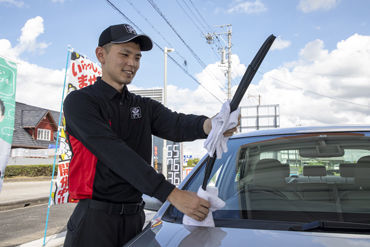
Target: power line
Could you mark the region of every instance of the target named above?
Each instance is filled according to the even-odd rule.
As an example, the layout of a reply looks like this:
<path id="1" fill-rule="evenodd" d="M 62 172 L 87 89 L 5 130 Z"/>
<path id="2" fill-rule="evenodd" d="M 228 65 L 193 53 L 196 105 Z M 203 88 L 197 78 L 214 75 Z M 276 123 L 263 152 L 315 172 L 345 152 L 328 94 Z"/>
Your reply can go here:
<path id="1" fill-rule="evenodd" d="M 194 77 L 186 70 L 174 59 L 168 54 L 169 58 L 175 63 L 190 77 L 197 83 L 202 87 L 209 93 L 216 98 L 219 102 L 223 103 L 223 101 L 221 100 L 216 96 L 212 93 L 204 86 Z M 164 51 L 161 47 L 160 49 L 164 52 Z"/>
<path id="2" fill-rule="evenodd" d="M 191 21 L 198 30 L 199 30 L 203 37 L 206 37 L 206 34 L 205 34 L 194 20 L 183 7 L 180 3 L 179 0 L 176 0 L 177 3 L 183 11 Z M 217 53 L 211 45 L 212 52 L 213 51 L 216 56 L 217 59 L 219 59 L 219 57 Z M 191 12 L 193 13 L 189 6 L 187 6 L 186 2 L 183 0 L 183 1 L 190 11 Z M 194 13 L 193 15 L 195 16 Z M 197 21 L 199 22 L 198 19 Z"/>
<path id="3" fill-rule="evenodd" d="M 182 0 L 183 2 L 193 15 L 195 18 L 204 29 L 205 31 L 209 30 L 210 32 L 214 33 L 214 31 L 213 29 L 208 23 L 198 9 L 191 0 L 190 1 L 191 5 L 190 7 L 186 0 Z M 222 50 L 222 45 L 219 38 L 216 35 L 217 43 L 218 44 L 214 43 L 218 50 Z M 211 49 L 216 53 L 217 59 L 218 57 L 217 53 L 215 50 L 213 46 L 211 46 Z M 206 37 L 210 34 L 204 34 L 204 32 L 202 32 L 203 36 Z M 195 11 L 191 10 L 194 9 Z"/>
<path id="4" fill-rule="evenodd" d="M 209 25 L 205 19 L 206 18 L 203 18 L 202 14 L 199 12 L 197 7 L 195 7 L 194 2 L 193 4 L 192 0 L 189 0 L 191 4 L 196 11 L 200 17 L 208 27 L 211 31 L 212 29 L 210 25 Z"/>
<path id="5" fill-rule="evenodd" d="M 194 17 L 201 27 L 205 30 L 209 30 L 205 24 L 204 26 L 204 23 L 189 5 L 186 0 L 182 0 L 182 1 L 187 8 Z"/>
<path id="6" fill-rule="evenodd" d="M 165 21 L 170 27 L 173 31 L 183 43 L 188 49 L 201 66 L 205 69 L 206 67 L 206 65 L 194 51 L 185 41 L 173 26 L 166 17 L 156 4 L 152 1 L 154 0 L 147 0 L 149 3 L 156 11 Z M 205 73 L 211 74 L 216 80 L 217 78 L 217 77 L 211 73 L 205 70 L 207 72 Z"/>
<path id="7" fill-rule="evenodd" d="M 192 1 L 193 0 L 189 0 L 189 1 L 191 4 L 193 8 L 196 12 L 200 18 L 201 20 L 200 22 L 204 21 L 203 22 L 205 26 L 208 26 L 206 27 L 205 28 L 206 31 L 207 29 L 214 33 L 216 32 L 213 29 L 208 23 L 198 9 Z M 216 34 L 216 38 L 218 43 L 218 44 L 219 45 L 215 44 L 216 45 L 218 49 L 222 49 L 222 45 L 220 40 L 218 36 Z M 183 0 L 184 2 L 186 1 L 184 0 Z M 189 8 L 190 10 L 190 7 Z"/>
<path id="8" fill-rule="evenodd" d="M 193 50 L 185 41 L 173 26 L 165 16 L 161 10 L 159 8 L 153 1 L 154 0 L 147 0 L 156 11 L 165 21 L 170 27 L 177 36 L 189 50 L 196 59 L 198 62 L 202 67 L 206 67 L 206 65 Z"/>
<path id="9" fill-rule="evenodd" d="M 193 76 L 181 65 L 170 55 L 168 53 L 168 56 L 177 66 L 183 70 L 185 74 L 186 74 L 198 84 L 202 87 L 210 94 L 214 97 L 220 102 L 223 103 L 223 101 L 221 100 L 211 92 L 203 85 Z M 111 6 L 114 9 L 118 12 L 133 26 L 142 33 L 144 33 L 137 25 L 120 10 L 109 0 L 106 0 Z M 164 49 L 160 46 L 153 40 L 154 45 L 158 47 L 163 53 L 164 51 Z"/>
<path id="10" fill-rule="evenodd" d="M 186 11 L 184 7 L 180 4 L 179 0 L 176 0 L 177 3 L 183 11 L 188 17 L 194 25 L 200 32 L 204 37 L 205 35 L 205 34 L 201 28 L 197 23 L 198 22 L 199 24 L 199 20 L 193 20 L 195 19 L 191 17 L 189 13 L 188 15 L 188 11 Z M 182 1 L 188 8 L 189 10 L 189 8 L 184 1 Z"/>
<path id="11" fill-rule="evenodd" d="M 160 35 L 163 40 L 168 43 L 170 47 L 175 47 L 163 36 L 160 31 L 154 27 L 150 21 L 137 9 L 130 0 L 126 0 L 132 7 L 146 22 L 156 31 L 158 35 Z M 187 62 L 185 58 L 178 52 L 176 50 L 174 51 L 184 62 L 184 64 L 187 64 Z"/>
<path id="12" fill-rule="evenodd" d="M 111 6 L 113 8 L 117 11 L 128 21 L 129 21 L 129 23 L 142 33 L 144 32 L 132 21 L 120 10 L 109 0 L 106 0 Z"/>
<path id="13" fill-rule="evenodd" d="M 170 47 L 174 47 L 157 29 L 153 26 L 145 16 L 141 14 L 141 13 L 133 4 L 130 0 L 126 0 L 136 11 L 140 16 L 146 20 L 146 21 L 161 37 L 168 43 Z M 175 53 L 180 56 L 183 60 L 184 61 L 184 65 L 187 66 L 187 62 L 185 58 L 177 51 L 175 49 Z M 215 79 L 217 79 L 215 75 L 213 73 L 206 71 L 206 73 L 210 75 Z M 225 90 L 225 88 L 221 88 L 221 90 Z M 205 67 L 204 68 L 205 70 Z"/>

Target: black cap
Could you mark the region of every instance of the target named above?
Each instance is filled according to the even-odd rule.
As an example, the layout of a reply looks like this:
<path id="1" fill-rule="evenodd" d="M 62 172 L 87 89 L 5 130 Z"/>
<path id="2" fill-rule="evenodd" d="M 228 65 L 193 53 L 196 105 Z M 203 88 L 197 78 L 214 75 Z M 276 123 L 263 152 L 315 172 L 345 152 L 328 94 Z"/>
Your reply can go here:
<path id="1" fill-rule="evenodd" d="M 119 25 L 114 25 L 110 26 L 103 31 L 100 36 L 98 46 L 102 46 L 109 43 L 122 43 L 129 42 L 135 40 L 140 45 L 140 49 L 143 51 L 147 51 L 152 49 L 153 45 L 151 39 L 147 36 L 142 34 L 138 35 L 135 30 L 131 25 L 127 24 L 117 24 Z"/>

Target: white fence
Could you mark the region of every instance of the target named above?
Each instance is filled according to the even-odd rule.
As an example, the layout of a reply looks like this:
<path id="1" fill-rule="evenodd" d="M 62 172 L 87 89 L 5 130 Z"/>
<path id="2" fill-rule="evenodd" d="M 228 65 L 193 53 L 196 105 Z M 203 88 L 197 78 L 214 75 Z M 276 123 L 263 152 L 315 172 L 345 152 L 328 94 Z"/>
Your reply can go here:
<path id="1" fill-rule="evenodd" d="M 49 164 L 53 164 L 54 161 L 55 149 L 31 149 L 17 148 L 11 150 L 11 156 L 8 161 L 8 165 L 24 165 Z"/>

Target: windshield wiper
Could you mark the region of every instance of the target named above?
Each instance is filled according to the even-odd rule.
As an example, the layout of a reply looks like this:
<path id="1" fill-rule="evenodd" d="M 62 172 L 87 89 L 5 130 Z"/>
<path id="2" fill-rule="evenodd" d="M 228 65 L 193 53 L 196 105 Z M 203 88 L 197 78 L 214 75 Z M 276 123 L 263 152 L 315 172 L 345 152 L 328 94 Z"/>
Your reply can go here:
<path id="1" fill-rule="evenodd" d="M 250 64 L 249 65 L 241 80 L 235 93 L 230 103 L 230 112 L 235 111 L 238 107 L 245 93 L 257 71 L 263 60 L 273 43 L 276 37 L 274 35 L 270 35 L 265 41 L 262 45 Z M 214 152 L 213 156 L 208 155 L 207 160 L 204 177 L 202 185 L 202 189 L 206 191 L 207 184 L 211 174 L 216 157 L 216 152 Z"/>
<path id="2" fill-rule="evenodd" d="M 294 231 L 321 231 L 319 230 L 326 231 L 335 231 L 356 232 L 362 232 L 366 231 L 370 233 L 370 224 L 362 223 L 345 222 L 333 221 L 312 221 L 314 222 L 305 223 L 301 225 L 296 226 L 292 226 L 288 229 Z"/>

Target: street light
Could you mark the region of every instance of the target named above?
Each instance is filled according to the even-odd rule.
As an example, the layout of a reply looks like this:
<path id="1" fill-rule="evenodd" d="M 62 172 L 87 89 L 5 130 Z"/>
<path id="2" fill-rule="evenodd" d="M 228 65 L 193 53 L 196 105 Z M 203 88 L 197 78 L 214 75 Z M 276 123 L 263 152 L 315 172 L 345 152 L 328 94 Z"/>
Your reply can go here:
<path id="1" fill-rule="evenodd" d="M 164 47 L 164 85 L 163 102 L 164 106 L 167 106 L 167 54 L 171 52 L 174 52 L 175 50 L 174 48 L 170 48 Z M 167 146 L 165 138 L 163 141 L 163 153 L 162 158 L 163 156 L 162 167 L 162 171 L 163 175 L 167 178 Z"/>
<path id="2" fill-rule="evenodd" d="M 174 48 L 170 48 L 164 47 L 164 100 L 163 102 L 166 107 L 167 105 L 167 54 L 171 52 L 174 52 L 175 50 Z"/>

